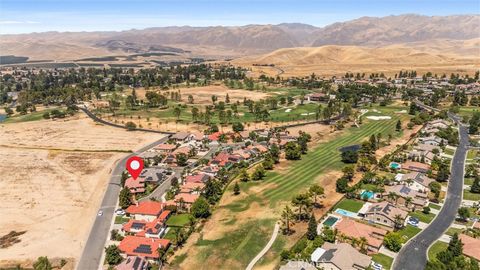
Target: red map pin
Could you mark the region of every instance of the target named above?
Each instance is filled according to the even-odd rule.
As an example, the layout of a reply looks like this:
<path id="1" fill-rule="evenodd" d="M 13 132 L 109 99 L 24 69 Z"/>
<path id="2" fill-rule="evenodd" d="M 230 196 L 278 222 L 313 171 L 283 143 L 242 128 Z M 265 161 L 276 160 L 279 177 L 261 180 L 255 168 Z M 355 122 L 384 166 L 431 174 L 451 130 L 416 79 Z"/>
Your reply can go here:
<path id="1" fill-rule="evenodd" d="M 128 159 L 126 163 L 126 167 L 128 171 L 134 180 L 136 180 L 142 171 L 144 166 L 144 162 L 143 162 L 142 158 L 141 158 L 137 156 L 133 156 Z"/>

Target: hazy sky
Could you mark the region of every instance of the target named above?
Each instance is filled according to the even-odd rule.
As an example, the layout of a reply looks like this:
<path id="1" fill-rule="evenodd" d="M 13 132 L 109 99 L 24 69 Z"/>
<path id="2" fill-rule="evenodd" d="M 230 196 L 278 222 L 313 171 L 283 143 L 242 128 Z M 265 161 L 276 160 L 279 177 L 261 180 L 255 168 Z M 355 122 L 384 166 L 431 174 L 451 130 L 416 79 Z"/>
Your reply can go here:
<path id="1" fill-rule="evenodd" d="M 274 24 L 285 22 L 300 22 L 320 26 L 336 22 L 349 20 L 364 16 L 384 16 L 411 13 L 430 15 L 480 14 L 480 0 L 323 0 L 312 1 L 298 0 L 293 1 L 281 0 L 226 0 L 222 1 L 202 0 L 61 0 L 0 0 L 0 33 L 22 33 L 52 31 L 96 31 L 138 29 L 158 26 L 183 25 L 202 26 L 221 25 Z"/>

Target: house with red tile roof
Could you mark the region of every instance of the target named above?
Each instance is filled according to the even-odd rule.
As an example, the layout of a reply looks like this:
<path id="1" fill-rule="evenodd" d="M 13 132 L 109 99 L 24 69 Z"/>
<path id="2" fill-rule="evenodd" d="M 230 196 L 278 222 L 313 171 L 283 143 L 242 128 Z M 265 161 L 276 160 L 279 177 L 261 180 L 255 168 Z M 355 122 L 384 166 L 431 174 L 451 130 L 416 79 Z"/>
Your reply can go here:
<path id="1" fill-rule="evenodd" d="M 122 253 L 126 256 L 139 256 L 143 257 L 148 260 L 153 262 L 159 258 L 158 248 L 166 250 L 170 245 L 170 241 L 166 239 L 159 239 L 149 238 L 134 236 L 126 236 L 120 243 L 119 248 Z"/>
<path id="2" fill-rule="evenodd" d="M 222 134 L 222 132 L 216 132 L 214 133 L 213 133 L 207 136 L 208 140 L 213 141 L 218 141 L 219 139 Z"/>
<path id="3" fill-rule="evenodd" d="M 211 178 L 209 175 L 202 173 L 198 173 L 200 174 L 190 175 L 186 176 L 185 179 L 185 183 L 204 183 L 210 179 Z"/>
<path id="4" fill-rule="evenodd" d="M 252 145 L 249 145 L 247 148 L 247 149 L 259 152 L 260 153 L 266 153 L 270 150 L 267 147 L 261 144 L 256 144 Z"/>
<path id="5" fill-rule="evenodd" d="M 165 222 L 167 221 L 171 214 L 171 211 L 166 210 L 161 213 L 159 217 L 151 221 L 143 220 L 136 220 L 132 219 L 130 220 L 122 226 L 122 231 L 135 234 L 137 236 L 152 238 L 160 238 L 163 234 L 165 232 L 166 226 Z"/>
<path id="6" fill-rule="evenodd" d="M 422 173 L 426 173 L 430 168 L 431 167 L 427 164 L 422 163 L 418 162 L 408 161 L 404 163 L 401 166 L 402 169 L 413 171 Z"/>
<path id="7" fill-rule="evenodd" d="M 175 163 L 176 161 L 176 155 L 180 154 L 180 153 L 184 154 L 188 157 L 192 147 L 188 145 L 186 145 L 178 148 L 167 156 L 164 162 L 167 163 Z"/>
<path id="8" fill-rule="evenodd" d="M 244 158 L 238 155 L 230 154 L 226 152 L 220 152 L 216 157 L 209 162 L 209 165 L 212 165 L 220 167 L 228 166 L 232 164 L 240 162 L 244 160 Z"/>
<path id="9" fill-rule="evenodd" d="M 189 210 L 191 206 L 200 196 L 199 194 L 183 193 L 178 193 L 174 198 L 175 204 L 176 202 L 177 207 L 182 208 Z"/>
<path id="10" fill-rule="evenodd" d="M 132 177 L 125 179 L 125 183 L 124 187 L 129 189 L 131 194 L 134 194 L 141 193 L 145 192 L 145 179 L 140 178 L 134 179 Z"/>
<path id="11" fill-rule="evenodd" d="M 371 252 L 378 252 L 383 243 L 383 239 L 388 231 L 387 230 L 375 227 L 355 221 L 352 219 L 344 217 L 340 220 L 335 226 L 338 232 L 348 238 L 354 238 L 359 239 L 365 237 L 367 241 L 367 250 Z"/>
<path id="12" fill-rule="evenodd" d="M 131 205 L 126 209 L 126 213 L 131 215 L 135 218 L 133 219 L 141 220 L 145 220 L 152 221 L 158 217 L 162 212 L 164 208 L 164 206 L 162 203 L 153 201 L 142 201 L 135 205 Z"/>
<path id="13" fill-rule="evenodd" d="M 463 234 L 459 234 L 459 238 L 463 244 L 463 254 L 470 257 L 475 258 L 475 259 L 480 261 L 480 238 L 474 238 L 470 236 Z"/>
<path id="14" fill-rule="evenodd" d="M 180 193 L 187 193 L 198 194 L 205 188 L 205 184 L 202 182 L 187 182 L 181 186 L 180 189 Z"/>

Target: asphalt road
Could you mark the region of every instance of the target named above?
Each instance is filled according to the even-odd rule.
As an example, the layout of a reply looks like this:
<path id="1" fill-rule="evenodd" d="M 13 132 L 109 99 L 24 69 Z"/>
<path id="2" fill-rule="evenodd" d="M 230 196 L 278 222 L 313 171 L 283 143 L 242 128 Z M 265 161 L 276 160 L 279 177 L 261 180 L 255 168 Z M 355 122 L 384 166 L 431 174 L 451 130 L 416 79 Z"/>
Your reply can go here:
<path id="1" fill-rule="evenodd" d="M 137 155 L 155 146 L 168 140 L 168 136 L 163 138 L 142 148 L 120 160 L 114 168 L 106 191 L 99 210 L 103 211 L 103 216 L 96 216 L 96 218 L 87 241 L 84 247 L 83 252 L 77 266 L 77 270 L 95 270 L 99 268 L 104 246 L 108 236 L 111 223 L 114 216 L 114 212 L 117 204 L 118 198 L 121 188 L 120 186 L 122 173 L 125 169 L 126 160 L 132 156 Z"/>
<path id="2" fill-rule="evenodd" d="M 459 125 L 460 142 L 452 161 L 451 176 L 448 186 L 447 195 L 443 206 L 441 210 L 427 228 L 422 231 L 415 237 L 405 245 L 403 246 L 395 260 L 393 270 L 420 270 L 424 269 L 427 262 L 427 250 L 448 228 L 452 223 L 457 215 L 457 211 L 461 204 L 462 200 L 464 177 L 464 166 L 466 155 L 468 148 L 468 136 L 466 126 Z M 459 119 L 456 116 L 450 115 L 449 116 L 458 122 Z"/>

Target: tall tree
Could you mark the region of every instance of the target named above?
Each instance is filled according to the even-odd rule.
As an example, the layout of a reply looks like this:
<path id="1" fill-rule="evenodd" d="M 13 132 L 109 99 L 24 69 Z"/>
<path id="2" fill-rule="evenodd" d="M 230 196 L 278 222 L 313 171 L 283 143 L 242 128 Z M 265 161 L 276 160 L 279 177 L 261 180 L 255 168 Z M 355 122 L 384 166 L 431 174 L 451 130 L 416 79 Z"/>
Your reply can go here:
<path id="1" fill-rule="evenodd" d="M 312 240 L 314 240 L 317 236 L 317 222 L 313 213 L 312 213 L 309 220 L 307 234 L 307 239 Z"/>
<path id="2" fill-rule="evenodd" d="M 283 230 L 284 234 L 290 234 L 291 232 L 291 226 L 293 225 L 294 221 L 294 214 L 290 207 L 287 205 L 286 205 L 281 215 L 281 218 Z"/>

